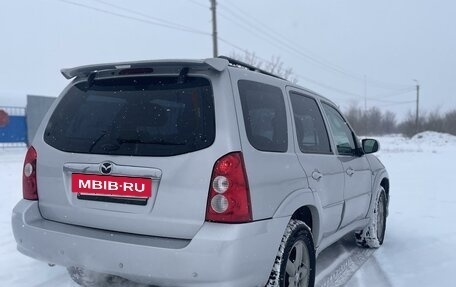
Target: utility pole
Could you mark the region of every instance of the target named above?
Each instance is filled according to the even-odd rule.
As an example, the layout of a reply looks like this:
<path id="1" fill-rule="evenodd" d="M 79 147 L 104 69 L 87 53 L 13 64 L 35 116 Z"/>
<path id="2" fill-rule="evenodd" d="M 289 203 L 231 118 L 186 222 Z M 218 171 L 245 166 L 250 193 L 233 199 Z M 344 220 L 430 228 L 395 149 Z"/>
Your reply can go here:
<path id="1" fill-rule="evenodd" d="M 364 112 L 367 113 L 367 75 L 364 75 Z"/>
<path id="2" fill-rule="evenodd" d="M 217 29 L 216 10 L 216 0 L 210 0 L 211 5 L 212 17 L 212 32 L 213 50 L 213 56 L 214 58 L 218 56 L 218 52 L 217 33 Z"/>
<path id="3" fill-rule="evenodd" d="M 418 81 L 417 80 L 413 80 L 416 82 L 416 115 L 415 124 L 416 132 L 418 132 L 419 124 L 419 98 L 420 86 Z"/>

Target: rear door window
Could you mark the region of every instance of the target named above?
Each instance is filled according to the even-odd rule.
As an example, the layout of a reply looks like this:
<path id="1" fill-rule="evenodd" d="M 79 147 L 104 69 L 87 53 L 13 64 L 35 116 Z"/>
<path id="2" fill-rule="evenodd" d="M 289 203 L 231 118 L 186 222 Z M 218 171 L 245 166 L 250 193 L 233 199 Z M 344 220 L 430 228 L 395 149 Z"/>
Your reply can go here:
<path id="1" fill-rule="evenodd" d="M 286 152 L 288 147 L 287 119 L 285 105 L 282 91 L 279 87 L 256 82 L 244 80 L 239 80 L 238 84 L 244 120 L 245 127 L 248 139 L 251 145 L 258 150 L 272 152 Z"/>
<path id="2" fill-rule="evenodd" d="M 176 77 L 143 77 L 107 78 L 96 80 L 92 83 L 82 82 L 71 87 L 56 108 L 45 130 L 44 139 L 46 143 L 62 151 L 81 153 L 122 155 L 143 156 L 171 156 L 191 152 L 209 147 L 215 139 L 215 120 L 212 89 L 208 79 L 195 77 L 187 77 L 184 82 Z"/>
<path id="3" fill-rule="evenodd" d="M 290 95 L 295 123 L 297 140 L 301 152 L 306 153 L 316 153 L 327 154 L 331 153 L 331 149 L 327 131 L 321 112 L 315 99 L 299 94 L 295 92 L 291 92 Z"/>

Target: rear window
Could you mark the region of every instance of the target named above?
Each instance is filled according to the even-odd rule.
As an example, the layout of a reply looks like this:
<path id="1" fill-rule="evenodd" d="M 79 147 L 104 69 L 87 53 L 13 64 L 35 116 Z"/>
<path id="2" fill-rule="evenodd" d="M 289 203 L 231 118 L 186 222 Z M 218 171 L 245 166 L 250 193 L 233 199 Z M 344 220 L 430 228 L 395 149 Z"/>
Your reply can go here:
<path id="1" fill-rule="evenodd" d="M 253 147 L 261 151 L 278 152 L 286 152 L 288 145 L 287 122 L 285 105 L 282 90 L 277 87 L 265 84 L 244 80 L 239 80 L 238 84 L 247 136 L 250 143 Z"/>
<path id="2" fill-rule="evenodd" d="M 188 77 L 183 80 L 176 77 L 127 77 L 95 80 L 90 86 L 88 82 L 82 82 L 72 86 L 58 105 L 51 117 L 44 134 L 44 139 L 46 143 L 57 149 L 68 152 L 98 154 L 144 156 L 171 156 L 199 150 L 209 147 L 215 139 L 215 121 L 212 89 L 208 79 L 196 77 Z"/>

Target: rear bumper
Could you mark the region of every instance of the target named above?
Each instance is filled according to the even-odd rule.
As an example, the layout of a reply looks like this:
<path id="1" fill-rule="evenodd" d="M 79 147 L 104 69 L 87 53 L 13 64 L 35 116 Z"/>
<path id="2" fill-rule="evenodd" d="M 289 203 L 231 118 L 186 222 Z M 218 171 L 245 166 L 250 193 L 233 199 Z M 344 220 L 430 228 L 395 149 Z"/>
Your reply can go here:
<path id="1" fill-rule="evenodd" d="M 43 219 L 39 211 L 37 202 L 21 200 L 13 210 L 12 225 L 15 238 L 20 252 L 36 259 L 64 266 L 77 266 L 98 272 L 118 275 L 137 282 L 162 286 L 264 286 L 271 270 L 281 239 L 289 218 L 279 218 L 244 224 L 226 224 L 204 223 L 200 230 L 192 240 L 170 239 L 119 233 L 59 223 Z"/>

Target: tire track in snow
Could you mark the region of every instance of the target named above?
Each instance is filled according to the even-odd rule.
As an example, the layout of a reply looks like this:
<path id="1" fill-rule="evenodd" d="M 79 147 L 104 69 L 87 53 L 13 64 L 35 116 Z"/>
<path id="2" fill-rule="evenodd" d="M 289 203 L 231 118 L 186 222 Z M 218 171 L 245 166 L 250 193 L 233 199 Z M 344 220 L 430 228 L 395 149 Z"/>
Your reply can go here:
<path id="1" fill-rule="evenodd" d="M 347 257 L 332 270 L 329 274 L 317 281 L 316 287 L 327 287 L 344 286 L 356 272 L 372 255 L 375 251 L 375 249 L 368 249 L 356 247 L 354 247 L 350 255 Z"/>

